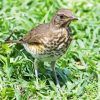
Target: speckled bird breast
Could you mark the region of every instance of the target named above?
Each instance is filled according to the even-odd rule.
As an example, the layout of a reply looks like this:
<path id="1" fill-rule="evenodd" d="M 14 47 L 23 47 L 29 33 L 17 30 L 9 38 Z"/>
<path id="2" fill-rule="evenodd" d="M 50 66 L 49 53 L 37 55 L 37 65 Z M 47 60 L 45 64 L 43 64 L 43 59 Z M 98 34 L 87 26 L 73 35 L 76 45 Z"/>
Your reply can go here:
<path id="1" fill-rule="evenodd" d="M 63 55 L 66 51 L 68 47 L 71 42 L 71 38 L 69 33 L 67 32 L 69 31 L 64 30 L 60 32 L 59 30 L 58 35 L 54 35 L 53 37 L 49 38 L 47 42 L 46 41 L 44 38 L 44 44 L 42 45 L 35 45 L 23 44 L 24 48 L 25 46 L 26 51 L 30 53 L 33 57 L 43 61 L 53 61 L 57 59 Z"/>

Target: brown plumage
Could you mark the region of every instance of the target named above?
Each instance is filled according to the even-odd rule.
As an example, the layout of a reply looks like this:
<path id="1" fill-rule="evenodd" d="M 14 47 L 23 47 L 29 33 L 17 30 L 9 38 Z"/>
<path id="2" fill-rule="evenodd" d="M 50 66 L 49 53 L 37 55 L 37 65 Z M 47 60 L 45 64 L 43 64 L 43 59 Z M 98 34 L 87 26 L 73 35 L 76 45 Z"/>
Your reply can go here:
<path id="1" fill-rule="evenodd" d="M 70 10 L 66 9 L 60 9 L 55 15 L 52 19 L 50 23 L 42 24 L 33 29 L 21 39 L 19 40 L 10 40 L 6 42 L 17 43 L 21 43 L 23 45 L 27 52 L 29 52 L 35 59 L 34 63 L 36 79 L 38 83 L 38 76 L 37 69 L 38 65 L 37 64 L 39 60 L 43 61 L 47 61 L 51 62 L 51 66 L 54 72 L 55 77 L 57 85 L 59 85 L 59 84 L 55 70 L 55 63 L 57 59 L 63 55 L 66 51 L 66 50 L 68 47 L 71 41 L 70 31 L 69 29 L 69 25 L 72 20 L 76 20 L 76 16 L 75 18 L 74 16 Z"/>

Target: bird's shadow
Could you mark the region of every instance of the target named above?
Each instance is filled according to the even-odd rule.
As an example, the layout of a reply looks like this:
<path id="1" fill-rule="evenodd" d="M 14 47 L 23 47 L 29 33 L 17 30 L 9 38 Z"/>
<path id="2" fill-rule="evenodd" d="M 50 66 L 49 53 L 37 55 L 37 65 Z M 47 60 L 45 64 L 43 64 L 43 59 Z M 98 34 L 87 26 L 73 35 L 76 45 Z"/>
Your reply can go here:
<path id="1" fill-rule="evenodd" d="M 39 77 L 41 80 L 45 80 L 46 78 L 46 83 L 49 84 L 49 81 L 53 81 L 56 85 L 56 83 L 55 79 L 54 74 L 50 65 L 48 63 L 47 65 L 39 64 L 41 65 L 39 69 Z M 56 69 L 55 67 L 57 75 L 60 85 L 61 86 L 65 85 L 68 80 L 72 81 L 71 80 L 71 72 L 67 67 L 63 68 L 62 68 L 58 65 L 56 63 Z M 41 68 L 41 66 L 42 66 L 42 67 Z M 44 77 L 43 78 L 43 76 L 44 76 Z"/>

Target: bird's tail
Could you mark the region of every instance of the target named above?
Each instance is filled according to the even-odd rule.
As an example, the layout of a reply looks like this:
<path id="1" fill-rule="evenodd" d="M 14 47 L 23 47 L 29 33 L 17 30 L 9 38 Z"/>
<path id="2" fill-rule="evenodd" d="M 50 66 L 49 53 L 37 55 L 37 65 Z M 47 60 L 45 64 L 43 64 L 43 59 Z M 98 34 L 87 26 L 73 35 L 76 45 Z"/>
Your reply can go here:
<path id="1" fill-rule="evenodd" d="M 15 43 L 22 44 L 23 42 L 24 41 L 16 40 L 8 40 L 4 42 L 7 43 Z"/>
<path id="2" fill-rule="evenodd" d="M 12 31 L 8 38 L 5 40 L 5 43 L 15 43 L 22 44 L 23 43 L 22 39 L 18 40 L 10 40 L 10 39 L 14 32 Z"/>

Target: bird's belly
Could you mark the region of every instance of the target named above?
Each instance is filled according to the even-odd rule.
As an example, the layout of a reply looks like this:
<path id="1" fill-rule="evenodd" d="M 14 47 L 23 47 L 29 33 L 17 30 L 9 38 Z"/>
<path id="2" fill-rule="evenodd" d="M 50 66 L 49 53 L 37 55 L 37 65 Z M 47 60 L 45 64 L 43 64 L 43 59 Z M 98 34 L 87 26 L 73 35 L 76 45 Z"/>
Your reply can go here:
<path id="1" fill-rule="evenodd" d="M 34 58 L 39 58 L 39 54 L 40 55 L 44 54 L 44 47 L 40 46 L 42 47 L 34 45 L 30 45 L 26 43 L 23 44 L 23 45 L 26 51 L 31 54 Z"/>
<path id="2" fill-rule="evenodd" d="M 35 46 L 27 44 L 23 44 L 23 45 L 27 52 L 28 52 L 35 58 L 39 59 L 43 61 L 53 61 L 57 59 L 63 55 L 66 51 L 68 44 L 67 46 L 66 42 L 64 42 L 58 45 L 58 43 L 55 44 L 51 46 L 48 46 L 48 43 L 47 46 L 48 47 L 37 46 L 33 45 Z"/>
<path id="3" fill-rule="evenodd" d="M 57 59 L 63 55 L 66 51 L 71 42 L 71 38 L 69 38 L 71 37 L 67 38 L 66 37 L 61 39 L 56 40 L 56 39 L 50 42 L 51 43 L 46 45 L 47 47 L 46 46 L 47 50 L 46 48 L 46 54 L 51 56 L 52 60 L 53 58 L 56 59 Z"/>
<path id="4" fill-rule="evenodd" d="M 46 51 L 46 55 L 49 55 L 52 59 L 54 59 L 52 58 L 57 59 L 63 55 L 66 51 L 66 45 L 64 44 L 62 44 L 56 47 L 55 45 L 53 49 L 53 46 L 52 48 L 48 48 Z"/>
<path id="5" fill-rule="evenodd" d="M 29 46 L 28 44 L 23 44 L 24 47 L 27 52 L 30 53 L 33 57 L 42 60 L 42 61 L 53 61 L 59 58 L 61 55 L 63 55 L 64 52 L 66 51 L 66 50 L 63 51 L 62 49 L 59 49 L 59 50 L 58 49 L 55 49 L 55 50 L 50 50 L 49 48 L 44 50 L 44 51 L 43 48 L 40 51 L 36 46 Z M 49 50 L 48 50 L 49 49 Z"/>

